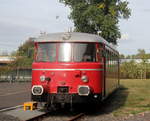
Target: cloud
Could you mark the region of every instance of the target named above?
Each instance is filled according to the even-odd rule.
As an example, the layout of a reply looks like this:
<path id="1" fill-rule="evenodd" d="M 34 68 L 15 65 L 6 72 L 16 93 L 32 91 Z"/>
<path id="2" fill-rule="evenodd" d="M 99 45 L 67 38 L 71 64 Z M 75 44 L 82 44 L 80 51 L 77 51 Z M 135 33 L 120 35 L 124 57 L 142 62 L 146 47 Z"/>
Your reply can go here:
<path id="1" fill-rule="evenodd" d="M 129 39 L 129 35 L 126 33 L 125 33 L 121 35 L 121 40 L 128 40 Z"/>
<path id="2" fill-rule="evenodd" d="M 45 1 L 39 0 L 12 0 L 14 1 L 6 0 L 0 0 L 0 46 L 1 50 L 7 50 L 11 51 L 15 49 L 24 41 L 29 37 L 31 36 L 35 36 L 35 37 L 39 35 L 40 31 L 51 32 L 56 32 L 67 31 L 69 27 L 73 27 L 73 23 L 69 20 L 68 21 L 68 17 L 70 10 L 69 8 L 64 6 L 64 4 L 59 3 L 59 0 L 43 0 Z M 9 45 L 14 45 L 10 47 Z"/>
<path id="3" fill-rule="evenodd" d="M 120 39 L 118 39 L 118 43 L 119 45 L 122 44 L 129 44 L 127 43 L 131 42 L 131 38 L 129 38 L 129 34 L 128 33 L 124 33 L 122 34 Z"/>

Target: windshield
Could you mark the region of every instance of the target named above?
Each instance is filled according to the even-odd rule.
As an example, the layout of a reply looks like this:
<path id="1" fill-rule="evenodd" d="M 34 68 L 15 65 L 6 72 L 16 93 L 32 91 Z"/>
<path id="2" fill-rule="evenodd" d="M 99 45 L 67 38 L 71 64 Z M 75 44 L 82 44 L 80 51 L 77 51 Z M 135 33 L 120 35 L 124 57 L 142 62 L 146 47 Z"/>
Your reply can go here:
<path id="1" fill-rule="evenodd" d="M 39 43 L 38 46 L 37 52 L 36 61 L 43 62 L 52 62 L 56 61 L 56 43 Z"/>
<path id="2" fill-rule="evenodd" d="M 96 57 L 95 56 L 95 44 L 80 43 L 74 43 L 73 45 L 73 49 L 74 61 L 77 62 L 95 62 L 96 58 L 95 60 Z"/>
<path id="3" fill-rule="evenodd" d="M 57 62 L 55 61 L 62 62 L 72 62 L 70 61 L 79 62 L 95 62 L 96 60 L 96 48 L 94 43 L 38 43 L 37 48 L 36 61 L 39 62 Z M 56 50 L 56 44 L 57 46 L 57 53 Z"/>

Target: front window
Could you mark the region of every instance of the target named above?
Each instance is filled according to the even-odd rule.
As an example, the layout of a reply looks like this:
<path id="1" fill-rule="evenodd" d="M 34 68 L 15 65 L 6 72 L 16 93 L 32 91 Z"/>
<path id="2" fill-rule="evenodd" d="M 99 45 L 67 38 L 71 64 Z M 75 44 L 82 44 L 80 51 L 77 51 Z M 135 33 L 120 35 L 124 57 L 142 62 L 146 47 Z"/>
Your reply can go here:
<path id="1" fill-rule="evenodd" d="M 38 43 L 37 46 L 36 61 L 39 62 L 57 62 L 55 61 L 62 62 L 72 62 L 70 61 L 79 62 L 96 62 L 96 47 L 94 43 Z M 56 48 L 57 46 L 57 50 Z"/>
<path id="2" fill-rule="evenodd" d="M 95 50 L 95 44 L 80 43 L 74 43 L 73 46 L 74 49 L 73 50 L 74 61 L 77 62 L 95 62 L 96 60 L 96 56 L 95 52 L 96 48 Z"/>
<path id="3" fill-rule="evenodd" d="M 37 52 L 36 61 L 41 62 L 52 62 L 56 61 L 56 44 L 54 43 L 39 43 L 38 46 Z"/>

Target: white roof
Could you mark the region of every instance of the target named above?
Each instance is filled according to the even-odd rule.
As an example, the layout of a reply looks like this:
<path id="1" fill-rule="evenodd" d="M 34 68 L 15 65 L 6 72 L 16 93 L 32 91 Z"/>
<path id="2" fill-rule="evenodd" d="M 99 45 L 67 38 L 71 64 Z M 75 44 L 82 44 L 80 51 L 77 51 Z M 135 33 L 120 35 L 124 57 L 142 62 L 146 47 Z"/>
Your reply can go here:
<path id="1" fill-rule="evenodd" d="M 73 32 L 67 32 L 63 33 L 63 32 L 61 33 L 56 33 L 44 34 L 40 36 L 40 37 L 36 39 L 37 42 L 41 42 L 39 41 L 44 42 L 42 41 L 46 42 L 50 42 L 48 41 L 53 42 L 100 42 L 105 41 L 103 38 L 97 35 L 85 33 Z"/>
<path id="2" fill-rule="evenodd" d="M 114 46 L 110 45 L 110 43 L 108 43 L 105 39 L 100 36 L 93 34 L 86 33 L 74 32 L 63 32 L 59 33 L 55 33 L 43 34 L 37 38 L 36 37 L 35 42 L 84 42 L 99 43 L 103 43 L 110 47 L 111 48 L 115 50 L 116 50 Z"/>

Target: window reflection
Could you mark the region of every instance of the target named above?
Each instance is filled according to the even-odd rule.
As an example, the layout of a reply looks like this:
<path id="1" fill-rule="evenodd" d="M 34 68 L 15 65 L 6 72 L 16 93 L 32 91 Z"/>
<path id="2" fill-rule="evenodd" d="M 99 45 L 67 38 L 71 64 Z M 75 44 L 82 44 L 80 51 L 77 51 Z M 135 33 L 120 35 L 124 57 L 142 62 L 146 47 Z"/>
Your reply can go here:
<path id="1" fill-rule="evenodd" d="M 76 43 L 72 46 L 74 47 L 73 51 L 74 61 L 77 62 L 95 62 L 95 57 L 96 59 L 95 54 L 95 45 L 93 44 L 77 43 Z"/>
<path id="2" fill-rule="evenodd" d="M 73 60 L 75 62 L 95 62 L 96 60 L 96 48 L 94 42 L 93 44 L 91 43 L 38 43 L 38 45 L 36 57 L 36 61 L 41 62 L 55 62 L 56 60 L 56 45 L 59 45 L 57 46 L 58 48 L 58 62 L 69 62 Z"/>
<path id="3" fill-rule="evenodd" d="M 56 59 L 56 44 L 54 43 L 39 43 L 38 46 L 37 52 L 36 61 L 43 62 L 54 62 Z"/>
<path id="4" fill-rule="evenodd" d="M 71 61 L 71 43 L 62 43 L 60 44 L 59 45 L 59 49 L 58 54 L 59 52 L 58 61 L 63 62 L 67 62 Z"/>

